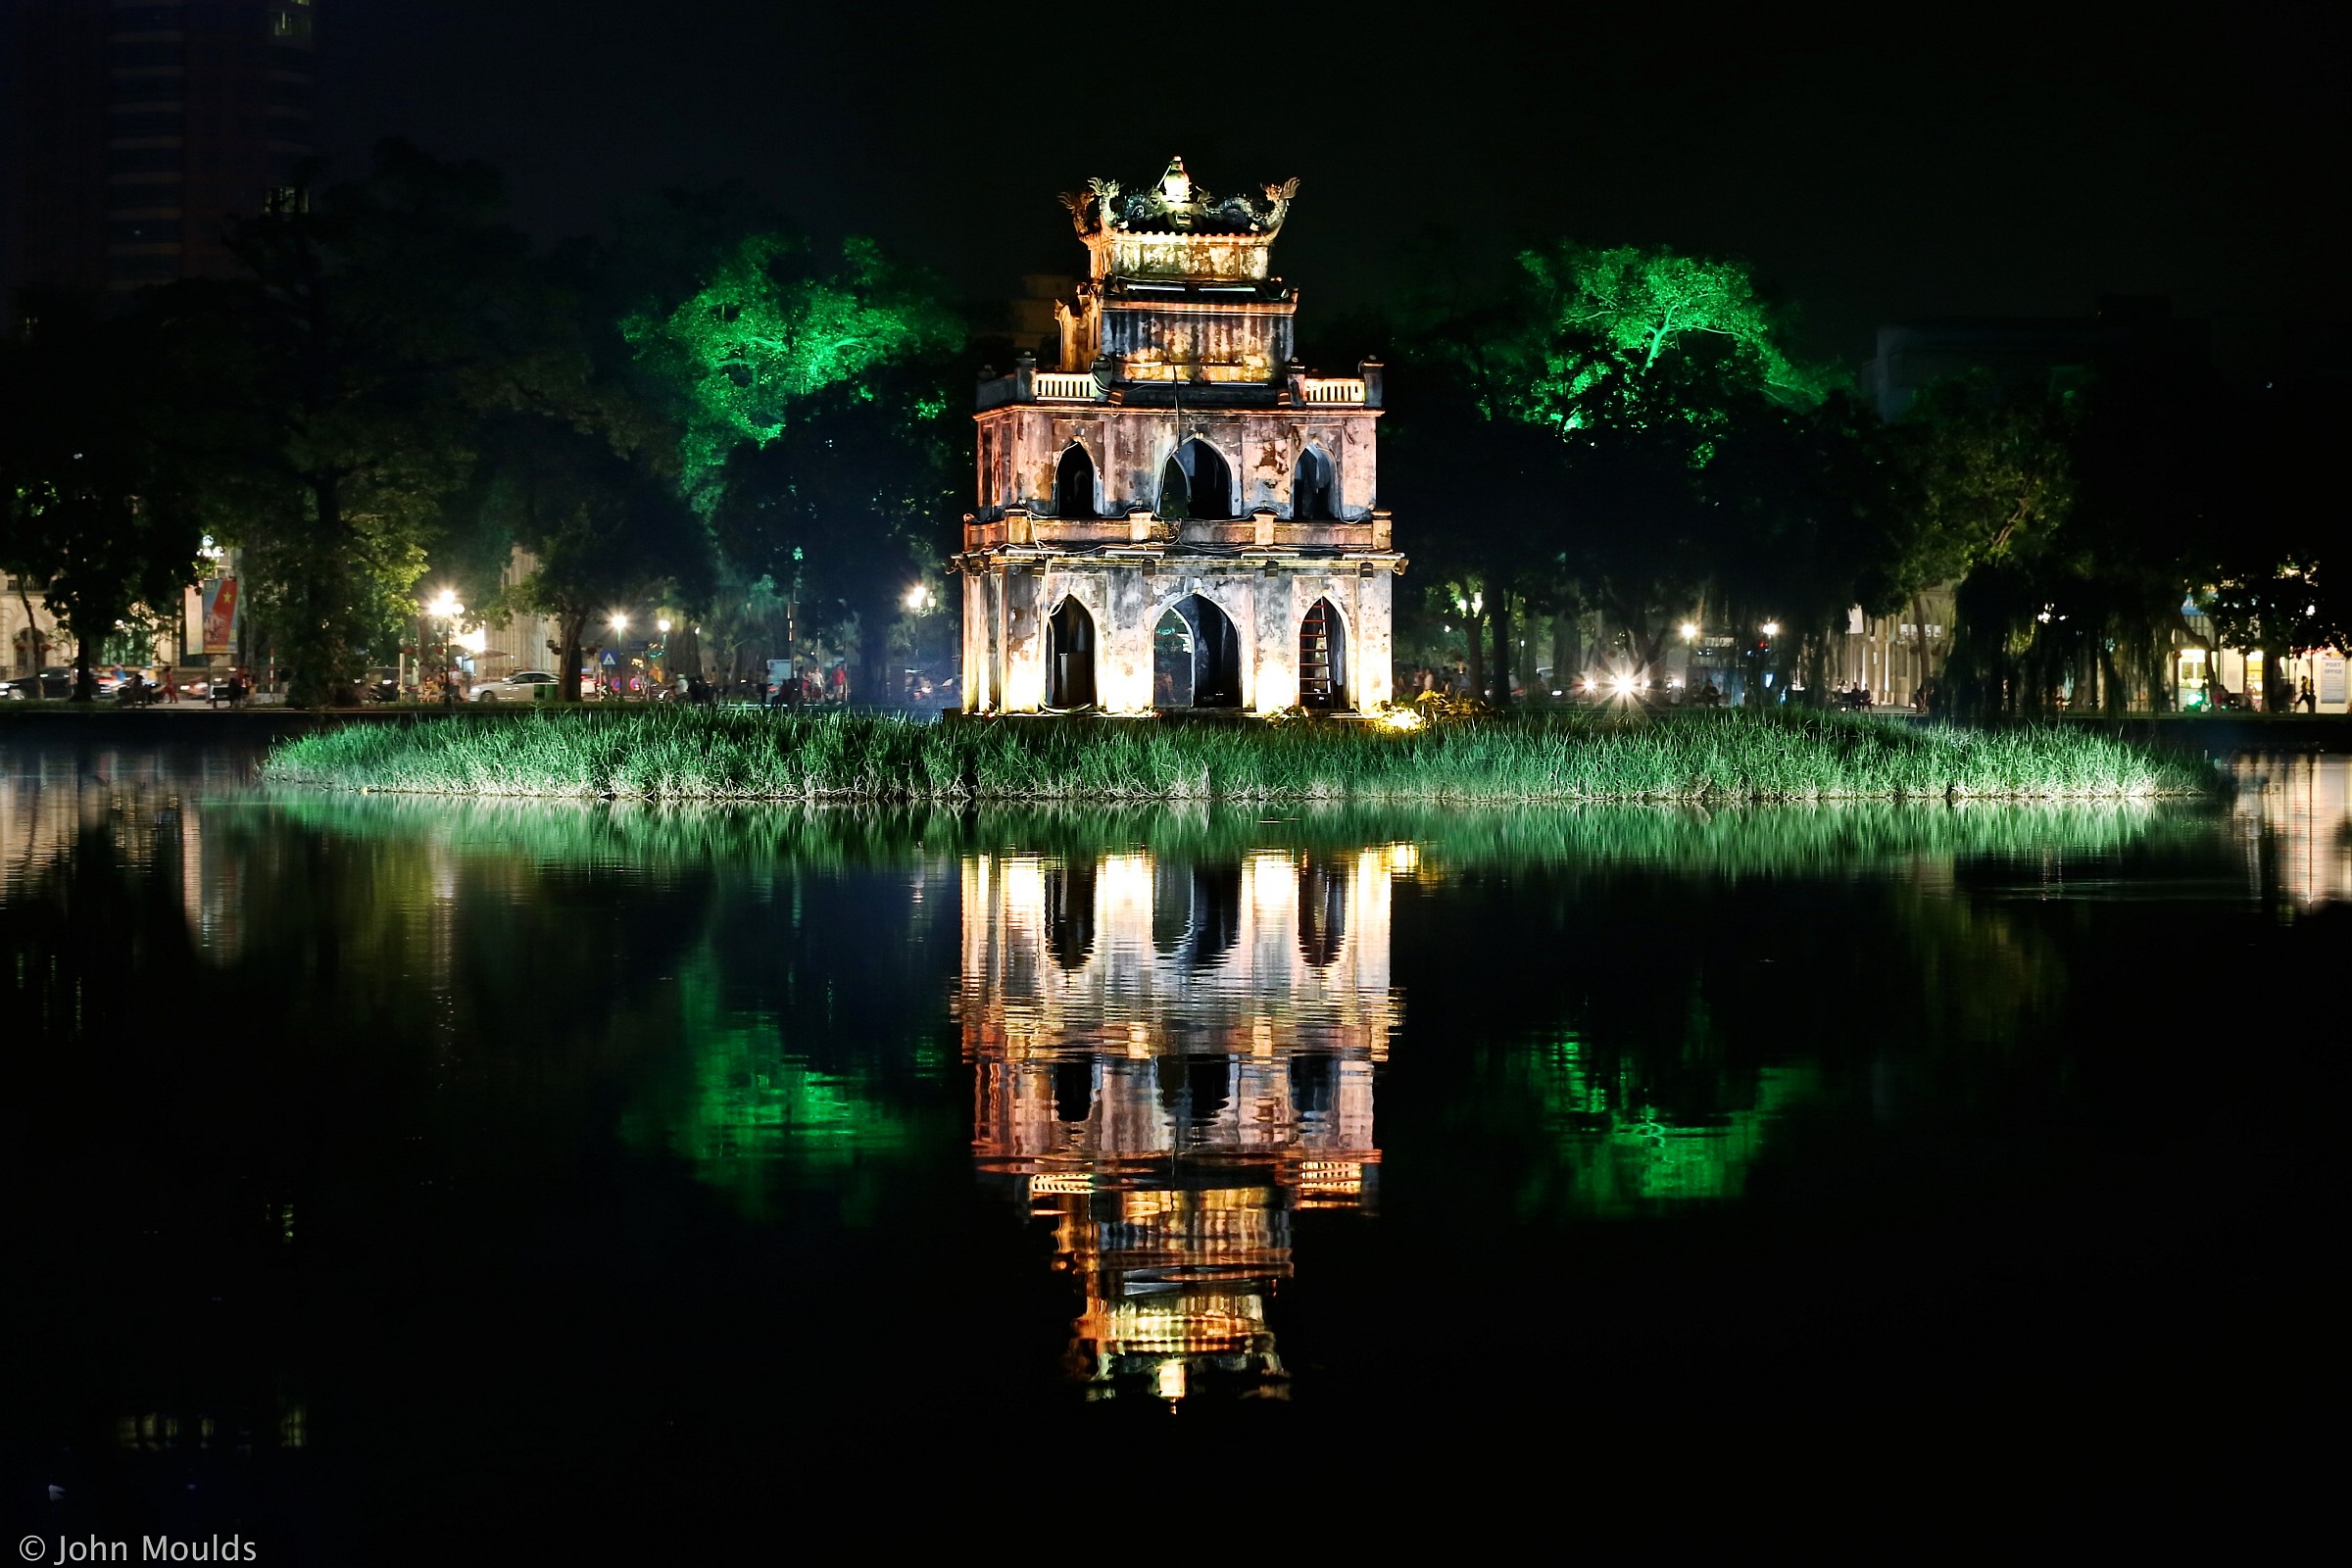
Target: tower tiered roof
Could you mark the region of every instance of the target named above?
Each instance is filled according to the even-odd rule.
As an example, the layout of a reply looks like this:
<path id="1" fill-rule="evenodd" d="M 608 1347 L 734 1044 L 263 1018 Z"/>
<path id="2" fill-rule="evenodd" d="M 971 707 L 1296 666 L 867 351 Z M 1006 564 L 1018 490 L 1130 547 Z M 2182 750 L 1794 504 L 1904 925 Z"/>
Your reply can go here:
<path id="1" fill-rule="evenodd" d="M 1165 279 L 1189 281 L 1262 281 L 1269 276 L 1270 247 L 1299 187 L 1298 178 L 1262 186 L 1259 193 L 1215 197 L 1195 183 L 1180 157 L 1173 158 L 1155 186 L 1128 193 L 1114 180 L 1091 178 L 1084 189 L 1060 196 L 1090 253 L 1093 279 Z"/>

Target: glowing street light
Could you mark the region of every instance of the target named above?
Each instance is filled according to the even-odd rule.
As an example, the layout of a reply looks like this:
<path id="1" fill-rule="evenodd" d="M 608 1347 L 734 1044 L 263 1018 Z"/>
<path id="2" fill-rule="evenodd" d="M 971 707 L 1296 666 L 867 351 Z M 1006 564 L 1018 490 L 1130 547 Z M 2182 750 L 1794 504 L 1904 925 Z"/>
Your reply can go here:
<path id="1" fill-rule="evenodd" d="M 436 618 L 447 620 L 454 619 L 463 614 L 465 607 L 458 601 L 453 590 L 444 588 L 425 606 L 426 612 Z"/>
<path id="2" fill-rule="evenodd" d="M 919 612 L 930 605 L 932 601 L 931 591 L 926 584 L 918 583 L 910 588 L 905 596 L 905 604 L 909 611 Z"/>
<path id="3" fill-rule="evenodd" d="M 657 620 L 657 628 L 665 637 L 671 629 L 672 623 L 667 617 L 662 617 Z"/>
<path id="4" fill-rule="evenodd" d="M 1697 622 L 1687 620 L 1680 624 L 1679 632 L 1687 643 L 1694 640 L 1699 630 Z"/>
<path id="5" fill-rule="evenodd" d="M 1767 638 L 1776 637 L 1780 634 L 1781 628 L 1780 623 L 1776 620 L 1771 620 L 1763 623 L 1760 629 Z"/>
<path id="6" fill-rule="evenodd" d="M 616 635 L 625 633 L 628 623 L 628 618 L 626 613 L 615 612 L 610 613 L 609 620 L 610 627 Z"/>

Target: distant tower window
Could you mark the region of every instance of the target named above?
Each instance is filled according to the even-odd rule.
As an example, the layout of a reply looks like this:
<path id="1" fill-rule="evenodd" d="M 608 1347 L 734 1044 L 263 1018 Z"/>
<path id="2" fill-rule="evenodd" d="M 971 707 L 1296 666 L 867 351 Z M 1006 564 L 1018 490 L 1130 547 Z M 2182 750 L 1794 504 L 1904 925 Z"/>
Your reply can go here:
<path id="1" fill-rule="evenodd" d="M 109 67 L 118 70 L 162 67 L 178 67 L 182 60 L 182 44 L 176 41 L 111 42 L 108 52 Z"/>
<path id="2" fill-rule="evenodd" d="M 265 195 L 264 204 L 265 212 L 271 216 L 294 216 L 307 213 L 310 209 L 308 188 L 300 185 L 271 186 Z"/>
<path id="3" fill-rule="evenodd" d="M 121 148 L 110 149 L 107 155 L 107 167 L 111 172 L 176 172 L 181 168 L 184 158 L 183 148 L 172 146 L 168 147 Z"/>
<path id="4" fill-rule="evenodd" d="M 154 32 L 177 32 L 183 28 L 184 12 L 179 6 L 117 6 L 110 19 L 111 30 L 117 36 Z"/>
<path id="5" fill-rule="evenodd" d="M 124 138 L 183 134 L 185 129 L 185 111 L 175 109 L 127 112 L 117 111 L 110 117 L 109 131 L 111 136 Z"/>

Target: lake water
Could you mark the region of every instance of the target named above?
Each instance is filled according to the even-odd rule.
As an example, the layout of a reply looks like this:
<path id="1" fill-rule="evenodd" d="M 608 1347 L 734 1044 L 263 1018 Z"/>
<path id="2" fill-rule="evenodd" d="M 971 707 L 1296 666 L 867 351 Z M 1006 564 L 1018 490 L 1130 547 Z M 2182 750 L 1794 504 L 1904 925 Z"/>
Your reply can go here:
<path id="1" fill-rule="evenodd" d="M 676 1516 L 683 1541 L 784 1485 L 860 1461 L 985 1469 L 1021 1496 L 1096 1457 L 1473 1452 L 1540 1425 L 1563 1453 L 1657 1454 L 1687 1470 L 1826 1422 L 1867 1447 L 1967 1432 L 2168 1445 L 2285 1428 L 2321 1405 L 2347 958 L 2352 958 L 2352 807 L 2343 758 L 2241 758 L 2228 806 L 1395 813 L 860 814 L 467 804 L 260 791 L 251 750 L 35 743 L 0 736 L 0 1024 L 5 1036 L 9 1499 L 35 1535 L 241 1532 L 273 1561 L 357 1561 L 364 1544 L 501 1528 L 621 1498 Z M 1170 1471 L 1136 1501 L 1206 1500 L 1207 1480 Z"/>

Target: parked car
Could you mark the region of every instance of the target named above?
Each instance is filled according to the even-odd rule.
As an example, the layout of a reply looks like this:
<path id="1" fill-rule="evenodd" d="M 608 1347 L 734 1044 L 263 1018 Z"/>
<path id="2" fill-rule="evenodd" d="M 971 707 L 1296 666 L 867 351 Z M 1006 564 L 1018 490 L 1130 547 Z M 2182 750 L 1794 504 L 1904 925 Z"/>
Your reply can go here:
<path id="1" fill-rule="evenodd" d="M 74 671 L 67 667 L 46 667 L 33 676 L 23 676 L 0 680 L 0 701 L 51 700 L 60 701 L 69 699 L 73 695 Z"/>
<path id="2" fill-rule="evenodd" d="M 525 670 L 515 672 L 496 680 L 478 683 L 468 695 L 470 701 L 478 703 L 517 702 L 524 703 L 551 698 L 556 694 L 559 684 L 557 677 L 550 672 Z"/>

